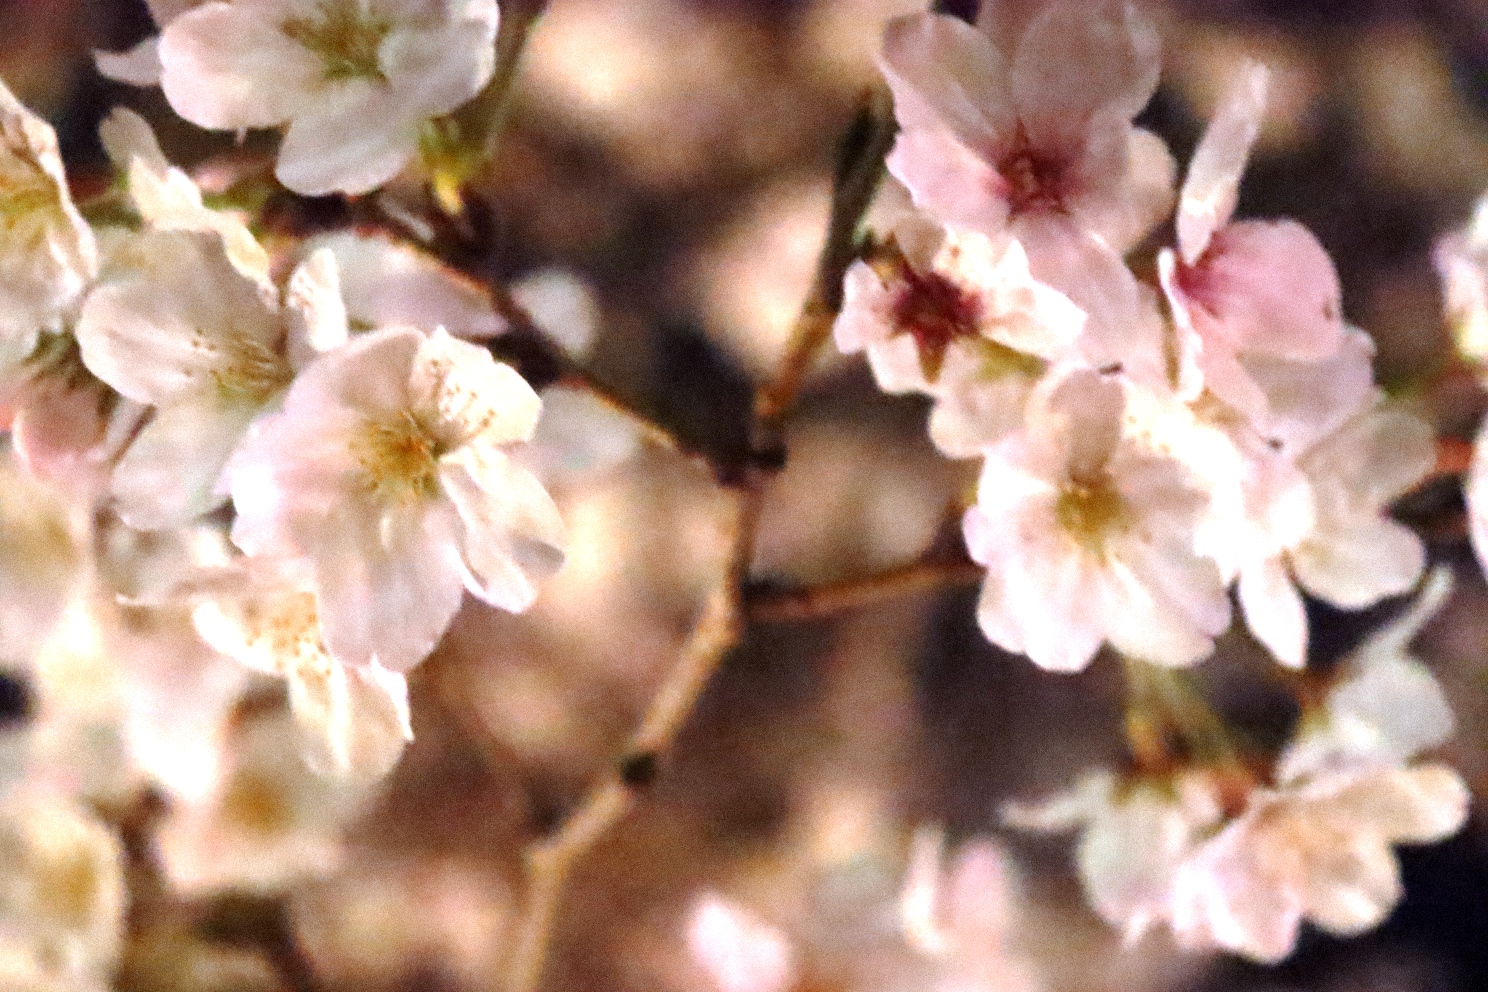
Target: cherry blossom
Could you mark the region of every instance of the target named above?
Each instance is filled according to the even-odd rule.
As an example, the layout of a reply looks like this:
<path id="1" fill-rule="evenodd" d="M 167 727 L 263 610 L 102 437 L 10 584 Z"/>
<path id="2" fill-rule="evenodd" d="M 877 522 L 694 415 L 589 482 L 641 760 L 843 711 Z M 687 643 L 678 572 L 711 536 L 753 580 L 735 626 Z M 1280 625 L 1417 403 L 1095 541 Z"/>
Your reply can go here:
<path id="1" fill-rule="evenodd" d="M 687 941 L 692 957 L 709 975 L 719 992 L 784 992 L 791 987 L 794 977 L 791 944 L 780 931 L 759 919 L 745 908 L 710 892 L 700 897 L 689 911 L 686 927 Z"/>
<path id="2" fill-rule="evenodd" d="M 94 59 L 100 73 L 110 79 L 137 86 L 155 86 L 160 84 L 162 70 L 159 53 L 159 35 L 152 35 L 139 42 L 126 52 L 94 52 Z M 207 1 L 205 0 L 146 0 L 151 16 L 158 27 L 164 27 L 181 14 Z"/>
<path id="3" fill-rule="evenodd" d="M 1179 944 L 1192 948 L 1221 947 L 1261 961 L 1276 962 L 1291 953 L 1304 917 L 1337 936 L 1355 935 L 1379 923 L 1401 896 L 1399 869 L 1391 844 L 1436 842 L 1458 831 L 1467 817 L 1468 792 L 1459 775 L 1443 764 L 1411 762 L 1418 754 L 1447 740 L 1453 729 L 1451 710 L 1429 671 L 1407 654 L 1407 644 L 1440 607 L 1451 587 L 1449 572 L 1434 572 L 1415 605 L 1394 622 L 1373 634 L 1344 664 L 1320 711 L 1305 714 L 1295 739 L 1277 760 L 1274 786 L 1254 790 L 1244 811 L 1185 860 L 1173 881 L 1171 920 Z"/>
<path id="4" fill-rule="evenodd" d="M 844 306 L 833 328 L 837 344 L 844 353 L 866 352 L 878 384 L 888 392 L 923 392 L 938 399 L 930 424 L 931 436 L 941 450 L 955 457 L 970 457 L 1022 424 L 1025 405 L 1033 388 L 1054 360 L 1072 358 L 1086 316 L 1061 293 L 1030 278 L 1022 246 L 1012 241 L 1000 250 L 978 232 L 926 230 L 917 225 L 901 225 L 895 242 L 878 260 L 857 262 L 847 273 Z"/>
<path id="5" fill-rule="evenodd" d="M 506 610 L 525 610 L 536 596 L 536 582 L 563 563 L 563 526 L 553 502 L 536 479 L 511 461 L 506 451 L 532 437 L 541 401 L 514 370 L 493 360 L 487 352 L 438 330 L 431 337 L 409 328 L 390 328 L 358 336 L 303 370 L 285 397 L 283 412 L 262 419 L 228 469 L 237 516 L 232 539 L 251 556 L 269 553 L 304 563 L 312 577 L 326 648 L 344 663 L 407 671 L 432 650 L 459 606 L 462 589 Z"/>
<path id="6" fill-rule="evenodd" d="M 998 3 L 987 4 L 976 28 L 949 15 L 925 14 L 896 18 L 886 26 L 879 65 L 893 92 L 901 131 L 888 160 L 889 171 L 909 189 L 916 205 L 941 222 L 975 229 L 1000 240 L 1011 235 L 1025 247 L 1033 277 L 1062 291 L 1090 317 L 1089 335 L 1105 350 L 1097 366 L 1125 362 L 1129 373 L 1156 383 L 1163 375 L 1162 363 L 1142 368 L 1137 357 L 1162 353 L 1162 328 L 1149 296 L 1122 263 L 1121 255 L 1144 237 L 1171 209 L 1175 166 L 1160 138 L 1130 124 L 1156 88 L 1159 66 L 1157 32 L 1131 3 L 1109 0 L 1094 5 L 1074 0 L 1047 2 L 1012 35 L 998 29 Z"/>
<path id="7" fill-rule="evenodd" d="M 988 568 L 977 616 L 986 637 L 1005 649 L 1024 653 L 1039 666 L 1064 672 L 1084 668 L 1104 641 L 1128 656 L 1167 665 L 1193 664 L 1212 652 L 1212 638 L 1227 627 L 1231 615 L 1216 565 L 1195 552 L 1195 531 L 1208 507 L 1208 496 L 1182 461 L 1145 447 L 1122 430 L 1128 400 L 1120 379 L 1081 369 L 1052 384 L 1043 402 L 1033 402 L 1028 426 L 988 451 L 978 490 L 978 503 L 965 514 L 964 531 L 970 556 Z"/>
<path id="8" fill-rule="evenodd" d="M 70 988 L 107 978 L 117 960 L 122 943 L 125 901 L 122 844 L 108 829 L 71 798 L 39 788 L 15 789 L 0 800 L 0 855 L 7 868 L 0 880 L 0 948 L 24 948 L 44 973 L 78 984 L 58 984 Z"/>
<path id="9" fill-rule="evenodd" d="M 1252 63 L 1234 80 L 1194 155 L 1180 196 L 1177 219 L 1178 253 L 1165 248 L 1159 257 L 1159 271 L 1179 335 L 1180 387 L 1191 397 L 1204 387 L 1266 428 L 1268 412 L 1265 393 L 1246 367 L 1245 358 L 1255 355 L 1297 361 L 1324 360 L 1338 351 L 1343 334 L 1340 285 L 1330 257 L 1312 234 L 1295 221 L 1232 221 L 1239 180 L 1263 116 L 1268 75 L 1265 67 Z"/>
<path id="10" fill-rule="evenodd" d="M 243 588 L 204 598 L 192 611 L 196 628 L 208 644 L 251 669 L 287 681 L 290 708 L 301 731 L 303 753 L 309 767 L 322 774 L 357 780 L 374 780 L 388 773 L 412 736 L 408 707 L 407 685 L 402 675 L 385 670 L 380 665 L 346 666 L 329 654 L 323 644 L 314 594 L 280 578 L 257 577 L 250 573 Z"/>
<path id="11" fill-rule="evenodd" d="M 288 306 L 282 308 L 276 292 L 238 270 L 216 232 L 146 231 L 131 248 L 131 265 L 119 264 L 89 296 L 75 330 L 83 361 L 92 373 L 131 400 L 154 407 L 154 415 L 131 444 L 114 471 L 112 488 L 121 516 L 134 528 L 158 529 L 181 525 L 227 501 L 227 490 L 217 484 L 222 468 L 252 422 L 291 382 L 297 368 L 319 348 L 332 345 L 346 333 L 332 264 L 324 256 L 299 268 L 290 283 Z"/>
<path id="12" fill-rule="evenodd" d="M 494 41 L 498 18 L 495 0 L 470 0 L 438 4 L 406 0 L 212 0 L 179 15 L 163 28 L 159 46 L 162 90 L 174 110 L 187 120 L 206 128 L 233 130 L 287 126 L 275 173 L 288 188 L 305 195 L 366 192 L 389 181 L 416 156 L 424 123 L 451 111 L 478 93 L 494 71 Z"/>
<path id="13" fill-rule="evenodd" d="M 41 331 L 58 331 L 98 271 L 98 249 L 94 235 L 74 205 L 67 186 L 55 132 L 46 122 L 31 112 L 0 81 L 0 229 L 0 374 L 7 374 L 33 351 Z"/>
<path id="14" fill-rule="evenodd" d="M 1001 811 L 1004 822 L 1017 829 L 1047 833 L 1079 830 L 1076 865 L 1087 903 L 1109 924 L 1121 930 L 1128 943 L 1138 941 L 1153 925 L 1167 919 L 1172 886 L 1178 867 L 1203 837 L 1224 819 L 1221 799 L 1212 777 L 1199 770 L 1168 776 L 1150 776 L 1121 781 L 1105 770 L 1086 773 L 1073 787 L 1038 803 L 1009 803 Z"/>

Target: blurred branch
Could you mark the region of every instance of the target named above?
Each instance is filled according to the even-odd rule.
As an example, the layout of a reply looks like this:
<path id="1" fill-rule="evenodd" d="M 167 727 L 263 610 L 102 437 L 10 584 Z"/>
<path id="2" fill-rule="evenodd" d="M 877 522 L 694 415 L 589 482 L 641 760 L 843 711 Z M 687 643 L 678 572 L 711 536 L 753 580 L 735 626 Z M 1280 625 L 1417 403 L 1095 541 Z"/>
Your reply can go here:
<path id="1" fill-rule="evenodd" d="M 758 536 L 763 506 L 771 480 L 784 464 L 780 430 L 795 403 L 807 370 L 827 337 L 842 300 L 841 279 L 857 252 L 857 230 L 879 184 L 894 125 L 886 97 L 876 93 L 865 100 L 841 143 L 835 175 L 833 207 L 812 287 L 775 378 L 756 391 L 750 437 L 763 440 L 742 466 L 712 465 L 718 478 L 733 494 L 728 553 L 722 570 L 678 658 L 654 696 L 617 767 L 593 785 L 577 809 L 554 835 L 530 846 L 526 859 L 527 889 L 507 970 L 507 992 L 533 992 L 541 982 L 564 889 L 575 867 L 631 807 L 639 792 L 652 784 L 664 757 L 726 653 L 741 639 L 746 621 L 744 591 Z"/>
<path id="2" fill-rule="evenodd" d="M 787 623 L 825 618 L 843 612 L 922 593 L 975 585 L 984 578 L 984 569 L 972 561 L 963 559 L 954 561 L 923 561 L 896 567 L 871 575 L 820 585 L 784 588 L 767 584 L 755 585 L 746 590 L 747 613 L 750 621 L 768 623 Z"/>

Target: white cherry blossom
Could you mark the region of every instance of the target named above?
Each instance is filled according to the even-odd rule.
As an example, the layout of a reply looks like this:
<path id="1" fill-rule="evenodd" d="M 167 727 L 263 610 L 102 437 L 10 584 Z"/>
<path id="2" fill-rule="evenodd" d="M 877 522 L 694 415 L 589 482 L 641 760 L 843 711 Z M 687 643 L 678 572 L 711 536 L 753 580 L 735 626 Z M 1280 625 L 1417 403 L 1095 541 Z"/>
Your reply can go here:
<path id="1" fill-rule="evenodd" d="M 281 307 L 276 291 L 239 271 L 215 231 L 144 231 L 131 248 L 133 265 L 119 266 L 89 295 L 75 331 L 87 369 L 127 398 L 154 407 L 153 417 L 133 441 L 114 471 L 112 490 L 122 517 L 134 528 L 159 529 L 179 526 L 227 501 L 227 490 L 217 484 L 223 467 L 254 419 L 289 386 L 297 368 L 321 347 L 332 346 L 346 333 L 332 266 L 324 256 L 301 267 L 290 280 L 288 307 Z"/>
<path id="2" fill-rule="evenodd" d="M 1466 228 L 1441 236 L 1435 247 L 1434 260 L 1442 282 L 1444 310 L 1459 353 L 1469 360 L 1478 363 L 1488 360 L 1488 193 L 1477 202 Z"/>
<path id="3" fill-rule="evenodd" d="M 58 331 L 98 271 L 98 249 L 95 237 L 74 204 L 67 186 L 55 133 L 49 124 L 23 106 L 0 81 L 0 374 L 7 374 L 31 353 L 42 330 Z"/>
<path id="4" fill-rule="evenodd" d="M 321 774 L 356 780 L 374 780 L 388 773 L 412 736 L 408 706 L 408 692 L 405 678 L 374 663 L 363 666 L 344 665 L 328 653 L 322 640 L 314 593 L 276 576 L 261 578 L 249 573 L 242 587 L 206 597 L 192 611 L 196 628 L 209 645 L 255 671 L 286 680 L 291 711 L 301 731 L 303 753 L 309 767 Z"/>
<path id="5" fill-rule="evenodd" d="M 938 399 L 930 423 L 931 436 L 941 450 L 955 457 L 971 457 L 1023 423 L 1024 409 L 1033 388 L 1053 361 L 1074 357 L 1086 316 L 1059 292 L 1030 278 L 1023 249 L 1015 240 L 1000 248 L 979 232 L 928 230 L 919 225 L 900 225 L 895 244 L 877 262 L 858 261 L 847 272 L 844 306 L 833 327 L 837 345 L 846 354 L 865 350 L 879 386 L 889 392 L 923 392 Z"/>
<path id="6" fill-rule="evenodd" d="M 160 82 L 162 70 L 159 53 L 159 35 L 150 35 L 125 52 L 112 52 L 94 51 L 94 59 L 100 73 L 109 79 L 137 86 L 157 86 Z M 151 16 L 158 27 L 164 27 L 182 13 L 202 4 L 207 0 L 146 0 Z"/>
<path id="7" fill-rule="evenodd" d="M 1166 665 L 1188 665 L 1212 652 L 1212 638 L 1227 627 L 1231 615 L 1216 565 L 1195 552 L 1196 530 L 1208 507 L 1209 497 L 1182 461 L 1144 446 L 1123 431 L 1127 398 L 1120 378 L 1080 369 L 1051 385 L 1046 396 L 1031 403 L 1029 424 L 988 451 L 978 490 L 978 502 L 965 514 L 964 532 L 971 557 L 988 568 L 977 613 L 985 636 L 1006 650 L 1024 653 L 1040 667 L 1066 672 L 1083 668 L 1106 641 L 1128 656 Z"/>
<path id="8" fill-rule="evenodd" d="M 173 109 L 187 120 L 206 128 L 233 130 L 287 126 L 275 173 L 288 188 L 305 195 L 366 192 L 389 181 L 417 155 L 423 124 L 462 105 L 480 91 L 494 71 L 494 41 L 498 18 L 495 0 L 456 0 L 439 4 L 417 0 L 214 0 L 182 13 L 165 26 L 160 39 L 161 86 Z"/>
<path id="9" fill-rule="evenodd" d="M 1087 902 L 1107 923 L 1121 930 L 1128 943 L 1136 941 L 1155 924 L 1167 918 L 1172 884 L 1179 866 L 1204 836 L 1224 819 L 1218 791 L 1209 776 L 1201 771 L 1120 781 L 1102 769 L 1086 774 L 1070 789 L 1038 803 L 1013 803 L 1003 807 L 1003 821 L 1014 828 L 1039 832 L 1080 831 L 1075 861 Z"/>
<path id="10" fill-rule="evenodd" d="M 459 606 L 463 588 L 492 605 L 519 612 L 533 603 L 537 582 L 563 563 L 564 530 L 555 505 L 535 477 L 509 459 L 508 450 L 532 437 L 541 402 L 519 375 L 481 349 L 438 330 L 431 337 L 405 327 L 363 334 L 304 369 L 285 398 L 283 411 L 262 419 L 228 469 L 237 514 L 232 539 L 251 556 L 270 553 L 303 563 L 312 577 L 326 647 L 345 664 L 367 665 L 375 660 L 392 671 L 407 671 L 432 650 Z"/>

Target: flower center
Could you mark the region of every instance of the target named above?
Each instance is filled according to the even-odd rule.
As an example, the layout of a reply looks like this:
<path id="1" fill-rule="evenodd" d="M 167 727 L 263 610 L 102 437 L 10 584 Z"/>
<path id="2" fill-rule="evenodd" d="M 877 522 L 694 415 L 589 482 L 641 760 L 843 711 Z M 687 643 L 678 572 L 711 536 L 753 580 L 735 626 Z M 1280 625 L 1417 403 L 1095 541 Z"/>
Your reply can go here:
<path id="1" fill-rule="evenodd" d="M 438 459 L 442 453 L 442 446 L 411 411 L 406 410 L 390 421 L 367 421 L 361 434 L 353 443 L 353 450 L 362 469 L 365 488 L 376 500 L 399 504 L 434 497 L 438 491 Z"/>
<path id="2" fill-rule="evenodd" d="M 979 319 L 982 313 L 982 302 L 977 295 L 966 291 L 945 276 L 934 272 L 918 273 L 906 261 L 896 265 L 895 277 L 899 285 L 894 295 L 891 311 L 895 332 L 911 335 L 917 346 L 924 375 L 932 382 L 939 377 L 947 348 L 958 339 L 979 337 Z"/>
<path id="3" fill-rule="evenodd" d="M 8 155 L 6 160 L 0 159 L 0 238 L 7 252 L 26 251 L 44 240 L 49 227 L 66 223 L 61 211 L 58 190 L 51 178 L 29 161 Z"/>
<path id="4" fill-rule="evenodd" d="M 1055 513 L 1057 525 L 1082 548 L 1099 557 L 1103 557 L 1110 538 L 1125 528 L 1127 515 L 1124 500 L 1108 475 L 1093 481 L 1071 480 L 1065 484 L 1056 502 Z"/>
<path id="5" fill-rule="evenodd" d="M 284 34 L 316 55 L 324 65 L 324 78 L 328 81 L 363 78 L 385 81 L 379 62 L 379 49 L 392 27 L 390 21 L 371 15 L 364 0 L 320 0 L 313 15 L 288 19 L 281 25 Z"/>
<path id="6" fill-rule="evenodd" d="M 233 336 L 223 345 L 221 362 L 209 373 L 221 398 L 230 402 L 263 403 L 293 380 L 294 373 L 286 357 L 256 338 Z"/>
<path id="7" fill-rule="evenodd" d="M 1019 122 L 1011 150 L 997 163 L 996 170 L 1006 183 L 1005 193 L 1012 216 L 1035 212 L 1065 213 L 1065 177 L 1067 162 L 1061 157 L 1033 148 L 1023 124 Z"/>
<path id="8" fill-rule="evenodd" d="M 296 821 L 296 814 L 284 790 L 278 783 L 261 773 L 240 771 L 233 778 L 221 802 L 222 815 L 224 820 L 247 833 L 260 836 L 269 837 L 282 833 L 293 827 Z"/>
<path id="9" fill-rule="evenodd" d="M 1046 362 L 1036 356 L 1021 352 L 990 339 L 982 338 L 976 341 L 975 345 L 979 359 L 979 379 L 995 381 L 1010 377 L 1033 379 L 1039 378 L 1045 372 Z"/>

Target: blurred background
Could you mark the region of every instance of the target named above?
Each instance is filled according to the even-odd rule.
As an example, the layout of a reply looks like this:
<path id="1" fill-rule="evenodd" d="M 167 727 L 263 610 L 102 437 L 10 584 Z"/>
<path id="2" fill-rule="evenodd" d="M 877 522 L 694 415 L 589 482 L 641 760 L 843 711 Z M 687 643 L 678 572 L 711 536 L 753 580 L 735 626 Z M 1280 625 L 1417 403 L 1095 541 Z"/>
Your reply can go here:
<path id="1" fill-rule="evenodd" d="M 1090 766 L 1122 761 L 1119 669 L 1104 658 L 1080 676 L 1052 676 L 989 646 L 976 629 L 970 588 L 915 596 L 817 621 L 755 624 L 721 670 L 647 797 L 581 868 L 566 902 L 545 987 L 575 992 L 714 989 L 681 940 L 685 912 L 701 891 L 719 892 L 784 930 L 798 945 L 799 990 L 878 988 L 861 954 L 892 909 L 911 829 L 943 822 L 954 839 L 998 833 L 999 803 L 1051 793 Z M 809 284 L 827 213 L 833 146 L 876 74 L 872 60 L 884 19 L 920 6 L 899 0 L 554 0 L 531 36 L 509 128 L 470 205 L 482 224 L 466 268 L 504 281 L 555 267 L 580 276 L 598 304 L 592 367 L 616 391 L 712 451 L 738 446 L 752 385 L 773 366 Z M 290 892 L 290 920 L 320 989 L 376 992 L 493 989 L 525 842 L 553 828 L 615 757 L 685 635 L 722 552 L 723 501 L 707 472 L 675 455 L 649 450 L 600 471 L 575 471 L 556 487 L 571 531 L 572 560 L 530 614 L 515 618 L 471 604 L 414 681 L 415 742 L 381 793 L 353 823 L 341 867 Z M 1185 163 L 1229 73 L 1248 55 L 1273 68 L 1272 107 L 1241 193 L 1241 216 L 1295 216 L 1317 234 L 1340 268 L 1347 315 L 1376 338 L 1380 381 L 1427 404 L 1443 434 L 1471 439 L 1484 406 L 1477 383 L 1451 366 L 1430 247 L 1438 233 L 1461 226 L 1488 182 L 1488 3 L 1483 0 L 1153 0 L 1165 41 L 1163 87 L 1142 118 Z M 1379 931 L 1345 943 L 1309 931 L 1294 958 L 1278 970 L 1176 955 L 1162 935 L 1129 950 L 1082 903 L 1066 840 L 1009 836 L 1018 893 L 1012 942 L 1051 990 L 1471 990 L 1488 988 L 1488 840 L 1479 817 L 1453 842 L 1404 853 L 1407 899 Z M 954 511 L 976 467 L 939 458 L 924 435 L 924 405 L 878 394 L 862 361 L 824 354 L 790 432 L 788 468 L 771 492 L 754 574 L 787 582 L 821 582 L 871 573 L 957 541 Z M 0 0 L 0 78 L 55 125 L 80 186 L 105 176 L 95 126 L 113 104 L 129 104 L 155 122 L 169 158 L 186 164 L 250 158 L 268 146 L 197 131 L 171 115 L 159 93 L 109 84 L 92 69 L 91 50 L 123 50 L 154 30 L 141 0 Z M 1461 730 L 1448 754 L 1479 795 L 1488 795 L 1488 595 L 1466 542 L 1457 487 L 1448 479 L 1410 497 L 1400 509 L 1459 575 L 1457 595 L 1421 645 L 1459 712 Z M 1233 632 L 1200 671 L 1224 712 L 1262 737 L 1280 741 L 1293 714 L 1248 637 Z M 167 941 L 133 947 L 121 982 L 128 989 L 278 989 L 286 980 L 247 951 L 213 969 L 163 963 L 183 952 Z M 1316 662 L 1326 665 L 1400 605 L 1358 615 L 1316 610 Z"/>

